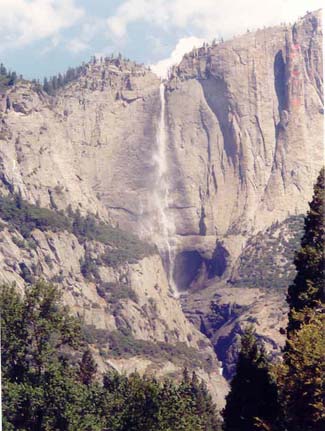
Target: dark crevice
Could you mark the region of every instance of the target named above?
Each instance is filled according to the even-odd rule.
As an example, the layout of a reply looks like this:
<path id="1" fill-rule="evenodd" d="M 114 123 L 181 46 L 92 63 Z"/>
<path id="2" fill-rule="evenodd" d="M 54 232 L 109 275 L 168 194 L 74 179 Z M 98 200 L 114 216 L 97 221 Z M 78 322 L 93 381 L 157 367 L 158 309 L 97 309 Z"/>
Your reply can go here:
<path id="1" fill-rule="evenodd" d="M 284 60 L 282 50 L 281 50 L 276 53 L 274 64 L 274 84 L 277 97 L 278 101 L 278 105 L 279 117 L 282 111 L 287 109 L 286 98 L 286 69 Z"/>
<path id="2" fill-rule="evenodd" d="M 227 268 L 227 261 L 229 254 L 222 244 L 218 243 L 210 260 L 209 259 L 201 255 L 199 251 L 195 250 L 181 252 L 176 257 L 174 264 L 173 278 L 179 291 L 186 291 L 192 289 L 197 289 L 204 288 L 208 280 L 218 277 L 222 277 L 225 273 Z"/>
<path id="3" fill-rule="evenodd" d="M 229 255 L 228 251 L 224 248 L 222 244 L 218 243 L 215 249 L 211 260 L 210 261 L 208 276 L 209 279 L 213 278 L 217 276 L 220 277 L 225 273 L 227 266 L 227 260 L 229 256 Z"/>
<path id="4" fill-rule="evenodd" d="M 217 118 L 223 136 L 224 144 L 224 148 L 228 158 L 235 161 L 237 154 L 237 146 L 235 140 L 234 132 L 232 124 L 229 120 L 229 112 L 232 112 L 231 100 L 228 88 L 226 82 L 222 79 L 218 77 L 214 77 L 207 80 L 199 80 L 203 90 L 206 102 L 207 102 L 210 108 Z"/>
<path id="5" fill-rule="evenodd" d="M 179 291 L 184 291 L 188 289 L 196 278 L 197 278 L 204 263 L 202 258 L 199 252 L 194 250 L 195 251 L 185 251 L 177 255 L 175 261 L 173 275 L 174 280 Z"/>
<path id="6" fill-rule="evenodd" d="M 201 213 L 199 225 L 199 229 L 200 235 L 205 236 L 207 232 L 207 228 L 205 222 L 205 220 L 206 216 L 204 207 L 202 205 L 201 209 Z"/>

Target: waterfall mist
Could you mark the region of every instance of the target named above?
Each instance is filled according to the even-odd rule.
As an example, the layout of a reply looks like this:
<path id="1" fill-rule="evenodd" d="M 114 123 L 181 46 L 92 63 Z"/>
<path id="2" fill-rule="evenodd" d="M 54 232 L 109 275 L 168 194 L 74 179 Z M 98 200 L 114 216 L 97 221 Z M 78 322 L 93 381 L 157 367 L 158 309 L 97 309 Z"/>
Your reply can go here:
<path id="1" fill-rule="evenodd" d="M 157 215 L 156 226 L 153 228 L 157 236 L 155 241 L 159 250 L 161 256 L 163 260 L 167 275 L 170 288 L 174 295 L 178 296 L 177 288 L 173 278 L 173 274 L 175 255 L 175 248 L 173 245 L 173 238 L 175 234 L 175 224 L 171 213 L 169 209 L 170 180 L 169 175 L 167 151 L 166 117 L 165 100 L 165 85 L 161 82 L 160 89 L 160 99 L 161 107 L 159 124 L 157 130 L 156 144 L 158 149 L 154 155 L 154 161 L 157 171 L 157 177 L 154 192 L 154 203 Z"/>

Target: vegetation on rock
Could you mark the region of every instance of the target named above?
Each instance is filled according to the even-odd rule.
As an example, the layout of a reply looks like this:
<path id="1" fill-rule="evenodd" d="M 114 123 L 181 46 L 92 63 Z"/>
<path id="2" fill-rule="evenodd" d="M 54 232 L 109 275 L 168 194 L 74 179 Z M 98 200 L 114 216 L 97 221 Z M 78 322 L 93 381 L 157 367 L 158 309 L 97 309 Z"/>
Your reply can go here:
<path id="1" fill-rule="evenodd" d="M 8 71 L 5 66 L 1 63 L 0 66 L 0 94 L 4 92 L 7 88 L 12 86 L 16 83 L 17 79 L 17 75 L 16 72 L 12 71 Z M 19 78 L 22 79 L 22 77 Z"/>
<path id="2" fill-rule="evenodd" d="M 24 297 L 20 296 L 14 287 L 3 285 L 0 289 L 1 324 L 2 331 L 3 425 L 4 431 L 47 431 L 51 430 L 74 431 L 144 431 L 214 431 L 218 429 L 219 422 L 215 407 L 205 385 L 194 375 L 190 377 L 186 371 L 182 380 L 178 385 L 168 380 L 161 382 L 149 377 L 142 377 L 136 373 L 128 377 L 112 372 L 105 375 L 102 381 L 97 374 L 97 366 L 81 335 L 80 323 L 69 315 L 59 302 L 60 292 L 55 286 L 38 281 L 37 285 L 26 287 Z"/>
<path id="3" fill-rule="evenodd" d="M 294 254 L 298 247 L 303 231 L 303 216 L 291 216 L 282 222 L 274 224 L 265 231 L 260 232 L 249 240 L 241 255 L 237 273 L 230 282 L 237 287 L 253 287 L 269 289 L 287 289 L 288 285 L 292 282 L 295 276 L 295 268 L 293 264 Z"/>
<path id="4" fill-rule="evenodd" d="M 123 231 L 117 227 L 113 227 L 101 221 L 90 215 L 82 216 L 79 211 L 74 213 L 70 209 L 67 215 L 62 212 L 51 210 L 47 208 L 42 208 L 27 202 L 19 195 L 13 195 L 6 196 L 0 195 L 0 218 L 16 229 L 26 239 L 30 239 L 31 234 L 34 229 L 39 229 L 43 231 L 51 231 L 56 232 L 65 231 L 73 233 L 78 239 L 81 244 L 87 241 L 97 241 L 107 246 L 105 253 L 98 262 L 93 262 L 86 257 L 81 266 L 82 271 L 86 277 L 95 273 L 97 264 L 102 264 L 110 266 L 117 266 L 126 262 L 135 263 L 145 257 L 155 253 L 155 248 L 151 245 L 141 240 L 133 234 Z"/>
<path id="5" fill-rule="evenodd" d="M 162 361 L 171 361 L 182 367 L 201 367 L 211 372 L 211 362 L 206 356 L 195 349 L 186 345 L 186 343 L 180 342 L 173 344 L 165 342 L 156 342 L 134 338 L 129 328 L 122 328 L 118 331 L 109 332 L 106 330 L 98 329 L 91 325 L 85 325 L 84 330 L 85 338 L 88 343 L 94 343 L 98 345 L 102 356 L 107 357 L 112 356 L 118 358 L 130 358 L 134 356 L 139 356 L 150 359 L 159 363 Z"/>
<path id="6" fill-rule="evenodd" d="M 128 59 L 124 59 L 120 53 L 116 57 L 112 54 L 109 58 L 108 56 L 98 58 L 93 56 L 88 63 L 83 62 L 82 65 L 78 66 L 74 68 L 70 67 L 65 73 L 52 76 L 49 78 L 44 78 L 42 88 L 45 92 L 52 96 L 54 96 L 58 90 L 62 88 L 68 84 L 77 80 L 82 76 L 86 76 L 88 71 L 91 67 L 91 65 L 96 65 L 103 66 L 101 70 L 101 80 L 104 81 L 108 76 L 107 66 L 113 66 L 119 69 L 126 65 L 134 67 L 138 67 L 141 66 L 134 62 L 132 62 Z M 84 85 L 88 87 L 88 83 Z"/>
<path id="7" fill-rule="evenodd" d="M 322 431 L 325 426 L 324 390 L 325 356 L 325 322 L 324 271 L 325 267 L 324 254 L 325 227 L 324 214 L 325 196 L 324 169 L 322 169 L 314 189 L 314 195 L 305 222 L 304 234 L 301 241 L 301 246 L 295 257 L 296 275 L 294 282 L 289 288 L 287 299 L 289 307 L 288 337 L 283 356 L 283 362 L 274 367 L 277 381 L 277 390 L 272 380 L 257 378 L 257 372 L 263 370 L 269 377 L 268 364 L 261 354 L 251 333 L 244 334 L 242 347 L 237 366 L 237 373 L 231 384 L 231 389 L 224 412 L 224 430 L 255 430 L 262 429 L 266 431 Z M 264 389 L 259 390 L 263 381 L 267 383 Z"/>

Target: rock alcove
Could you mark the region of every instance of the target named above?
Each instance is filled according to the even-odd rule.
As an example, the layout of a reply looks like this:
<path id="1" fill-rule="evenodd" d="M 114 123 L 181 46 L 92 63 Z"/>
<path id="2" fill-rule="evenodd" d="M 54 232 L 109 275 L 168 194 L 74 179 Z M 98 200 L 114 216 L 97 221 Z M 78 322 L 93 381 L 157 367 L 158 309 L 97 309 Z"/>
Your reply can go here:
<path id="1" fill-rule="evenodd" d="M 223 245 L 218 242 L 212 255 L 211 259 L 204 257 L 200 251 L 196 250 L 188 250 L 178 253 L 175 259 L 173 275 L 174 281 L 177 287 L 178 291 L 183 292 L 193 289 L 199 289 L 204 287 L 207 281 L 216 277 L 222 277 L 227 269 L 227 261 L 229 254 Z"/>

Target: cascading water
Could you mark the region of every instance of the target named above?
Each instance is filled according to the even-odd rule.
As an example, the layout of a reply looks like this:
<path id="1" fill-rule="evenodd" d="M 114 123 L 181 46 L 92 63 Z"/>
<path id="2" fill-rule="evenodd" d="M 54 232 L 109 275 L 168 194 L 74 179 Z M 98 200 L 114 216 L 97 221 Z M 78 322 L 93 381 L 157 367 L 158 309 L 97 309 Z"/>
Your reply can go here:
<path id="1" fill-rule="evenodd" d="M 157 131 L 157 150 L 154 156 L 154 161 L 157 168 L 157 178 L 154 193 L 154 200 L 157 216 L 155 232 L 157 232 L 156 243 L 163 260 L 167 274 L 170 288 L 174 295 L 178 297 L 178 292 L 173 277 L 174 261 L 175 255 L 172 241 L 175 234 L 175 226 L 173 218 L 170 214 L 169 207 L 169 190 L 170 184 L 168 176 L 167 141 L 166 137 L 165 106 L 165 85 L 161 82 L 160 89 L 160 102 L 161 104 L 160 119 Z"/>

